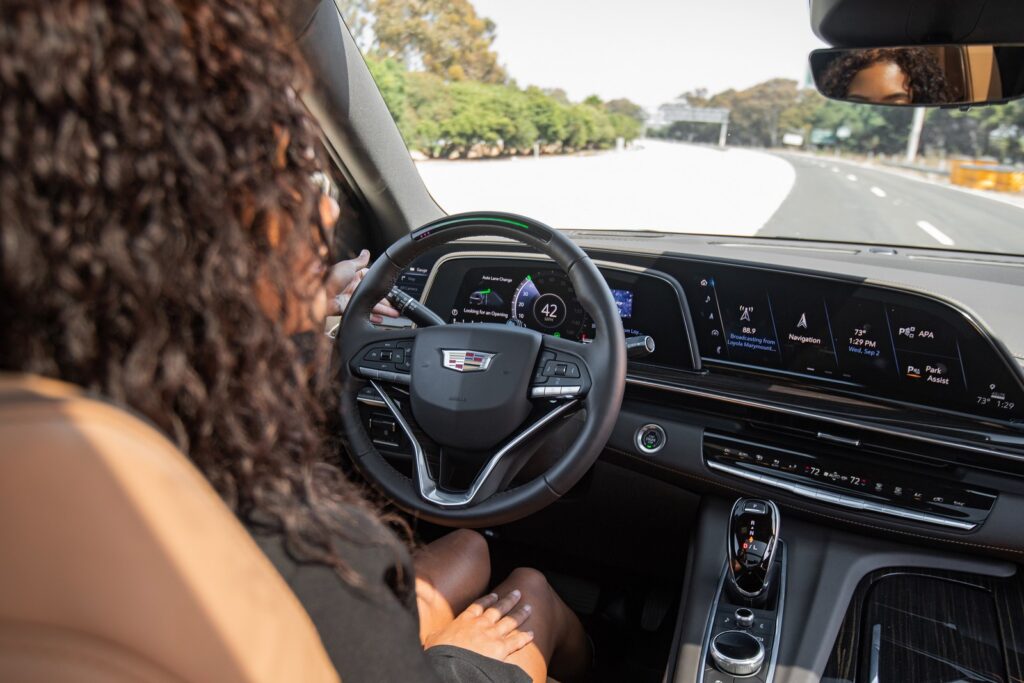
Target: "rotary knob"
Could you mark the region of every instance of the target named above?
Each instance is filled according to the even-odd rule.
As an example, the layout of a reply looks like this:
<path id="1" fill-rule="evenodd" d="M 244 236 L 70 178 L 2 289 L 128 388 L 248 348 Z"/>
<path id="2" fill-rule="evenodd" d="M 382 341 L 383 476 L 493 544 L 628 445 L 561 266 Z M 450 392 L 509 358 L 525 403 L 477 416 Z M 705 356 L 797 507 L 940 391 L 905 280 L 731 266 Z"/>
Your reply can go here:
<path id="1" fill-rule="evenodd" d="M 738 608 L 735 612 L 735 621 L 738 626 L 745 629 L 749 628 L 753 625 L 755 617 L 753 611 L 747 608 Z"/>
<path id="2" fill-rule="evenodd" d="M 746 631 L 730 630 L 718 634 L 711 642 L 710 653 L 715 665 L 720 671 L 737 676 L 745 676 L 754 674 L 761 669 L 765 656 L 765 651 L 762 643 Z"/>

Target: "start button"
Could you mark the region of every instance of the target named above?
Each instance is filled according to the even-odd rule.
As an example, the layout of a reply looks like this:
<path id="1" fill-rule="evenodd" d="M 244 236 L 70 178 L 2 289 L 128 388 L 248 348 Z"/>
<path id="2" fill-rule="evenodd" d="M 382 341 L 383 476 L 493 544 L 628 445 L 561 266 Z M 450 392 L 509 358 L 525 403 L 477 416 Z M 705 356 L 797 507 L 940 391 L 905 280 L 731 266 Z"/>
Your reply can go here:
<path id="1" fill-rule="evenodd" d="M 653 454 L 661 450 L 667 441 L 666 433 L 660 425 L 652 424 L 645 424 L 637 430 L 634 440 L 639 451 L 644 454 Z"/>

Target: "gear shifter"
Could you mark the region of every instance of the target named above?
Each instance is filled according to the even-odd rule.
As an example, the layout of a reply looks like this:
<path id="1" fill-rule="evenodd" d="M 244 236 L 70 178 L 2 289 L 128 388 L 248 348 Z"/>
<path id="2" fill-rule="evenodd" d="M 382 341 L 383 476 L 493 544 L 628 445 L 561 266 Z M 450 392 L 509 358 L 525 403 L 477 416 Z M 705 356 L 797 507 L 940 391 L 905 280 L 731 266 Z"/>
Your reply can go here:
<path id="1" fill-rule="evenodd" d="M 767 500 L 746 498 L 740 499 L 734 504 L 730 516 L 727 542 L 728 562 L 727 576 L 730 590 L 736 598 L 757 599 L 766 593 L 771 581 L 774 556 L 776 551 L 780 522 L 778 507 L 771 501 Z"/>

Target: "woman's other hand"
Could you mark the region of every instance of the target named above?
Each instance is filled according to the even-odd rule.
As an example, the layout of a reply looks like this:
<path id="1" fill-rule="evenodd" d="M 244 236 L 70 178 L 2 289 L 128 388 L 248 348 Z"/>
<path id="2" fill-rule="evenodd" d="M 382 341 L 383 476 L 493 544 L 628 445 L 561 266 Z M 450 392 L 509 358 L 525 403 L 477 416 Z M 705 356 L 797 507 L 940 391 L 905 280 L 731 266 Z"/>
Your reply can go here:
<path id="1" fill-rule="evenodd" d="M 530 617 L 531 607 L 527 604 L 520 604 L 521 594 L 517 589 L 500 598 L 493 593 L 483 597 L 473 603 L 447 626 L 426 638 L 424 642 L 425 648 L 443 645 L 460 647 L 490 658 L 502 661 L 523 648 L 533 641 L 533 632 L 519 628 Z"/>
<path id="2" fill-rule="evenodd" d="M 328 315 L 343 315 L 353 294 L 367 271 L 370 261 L 370 253 L 364 248 L 357 257 L 339 262 L 332 267 L 327 281 L 328 307 Z M 384 298 L 375 305 L 370 320 L 375 323 L 381 323 L 384 316 L 396 318 L 401 314 Z"/>

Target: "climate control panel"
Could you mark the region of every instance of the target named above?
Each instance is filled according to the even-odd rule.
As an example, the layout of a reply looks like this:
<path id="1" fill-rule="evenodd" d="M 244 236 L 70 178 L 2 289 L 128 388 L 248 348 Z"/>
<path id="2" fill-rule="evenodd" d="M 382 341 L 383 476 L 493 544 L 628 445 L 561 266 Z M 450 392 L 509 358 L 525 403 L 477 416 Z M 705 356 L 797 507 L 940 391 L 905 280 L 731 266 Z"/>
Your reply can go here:
<path id="1" fill-rule="evenodd" d="M 718 434 L 706 433 L 703 446 L 705 464 L 712 470 L 762 484 L 823 503 L 966 531 L 972 530 L 985 521 L 997 497 L 997 492 L 935 477 L 926 477 L 849 458 L 785 449 Z"/>

